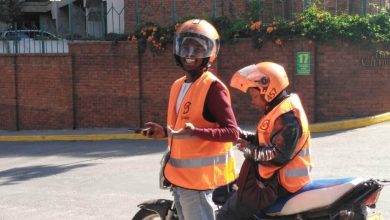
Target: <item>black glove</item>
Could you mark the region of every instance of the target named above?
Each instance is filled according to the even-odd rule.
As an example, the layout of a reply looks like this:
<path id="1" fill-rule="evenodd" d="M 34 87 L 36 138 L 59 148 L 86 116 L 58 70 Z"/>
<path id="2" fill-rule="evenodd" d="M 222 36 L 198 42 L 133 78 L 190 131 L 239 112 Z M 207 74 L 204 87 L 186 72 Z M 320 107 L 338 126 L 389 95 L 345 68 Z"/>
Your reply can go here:
<path id="1" fill-rule="evenodd" d="M 258 143 L 258 137 L 256 133 L 250 131 L 240 130 L 240 132 L 239 137 L 244 140 L 251 143 L 256 144 Z"/>
<path id="2" fill-rule="evenodd" d="M 268 147 L 269 146 L 259 146 L 251 144 L 249 144 L 249 145 L 242 149 L 245 158 L 248 159 L 258 162 L 264 162 L 269 161 L 275 158 L 276 156 L 276 148 L 272 146 Z"/>

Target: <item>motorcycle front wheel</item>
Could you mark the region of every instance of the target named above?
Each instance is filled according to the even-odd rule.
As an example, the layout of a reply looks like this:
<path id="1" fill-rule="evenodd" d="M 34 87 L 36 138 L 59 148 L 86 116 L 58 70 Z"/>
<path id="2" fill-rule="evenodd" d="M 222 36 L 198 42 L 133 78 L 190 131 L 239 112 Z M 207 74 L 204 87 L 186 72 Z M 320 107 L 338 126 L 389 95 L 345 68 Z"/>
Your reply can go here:
<path id="1" fill-rule="evenodd" d="M 160 220 L 162 219 L 160 215 L 158 213 L 144 209 L 140 209 L 132 219 L 133 220 Z"/>

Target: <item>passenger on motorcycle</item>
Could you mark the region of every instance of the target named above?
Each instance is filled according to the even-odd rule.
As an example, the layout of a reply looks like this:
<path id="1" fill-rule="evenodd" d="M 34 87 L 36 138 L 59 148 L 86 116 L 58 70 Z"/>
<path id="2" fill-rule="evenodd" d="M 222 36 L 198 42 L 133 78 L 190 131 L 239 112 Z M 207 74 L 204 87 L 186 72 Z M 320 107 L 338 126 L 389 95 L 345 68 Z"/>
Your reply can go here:
<path id="1" fill-rule="evenodd" d="M 182 23 L 175 33 L 174 42 L 174 54 L 177 64 L 185 71 L 185 75 L 174 82 L 171 88 L 168 106 L 167 128 L 152 122 L 146 123 L 147 128 L 142 131 L 144 135 L 154 138 L 168 137 L 168 144 L 170 149 L 169 158 L 164 169 L 164 176 L 173 186 L 173 192 L 175 205 L 179 219 L 194 220 L 215 220 L 215 206 L 212 200 L 212 193 L 214 189 L 232 182 L 237 178 L 233 150 L 233 143 L 239 138 L 239 130 L 232 110 L 228 88 L 209 70 L 211 63 L 216 59 L 219 49 L 219 35 L 215 28 L 205 20 L 193 19 Z"/>
<path id="2" fill-rule="evenodd" d="M 238 190 L 230 197 L 217 214 L 217 219 L 221 220 L 230 219 L 234 220 L 245 219 L 274 203 L 277 198 L 297 191 L 310 181 L 311 160 L 310 155 L 310 135 L 307 118 L 298 95 L 286 93 L 286 88 L 289 84 L 288 78 L 284 68 L 280 65 L 270 62 L 263 62 L 248 66 L 235 73 L 231 80 L 231 86 L 250 95 L 252 105 L 264 114 L 258 123 L 256 132 L 240 131 L 239 149 L 244 152 L 245 160 L 241 168 L 237 182 Z"/>

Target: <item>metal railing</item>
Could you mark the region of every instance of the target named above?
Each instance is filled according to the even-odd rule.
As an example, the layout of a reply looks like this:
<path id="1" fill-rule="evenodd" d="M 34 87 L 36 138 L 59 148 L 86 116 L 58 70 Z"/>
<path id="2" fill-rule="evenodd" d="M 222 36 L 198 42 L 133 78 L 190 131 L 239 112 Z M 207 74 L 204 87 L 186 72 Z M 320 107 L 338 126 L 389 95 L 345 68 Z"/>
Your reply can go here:
<path id="1" fill-rule="evenodd" d="M 18 30 L 14 29 L 1 32 L 0 41 L 0 54 L 14 54 L 37 53 L 68 53 L 68 40 L 58 37 L 47 32 L 42 30 Z"/>
<path id="2" fill-rule="evenodd" d="M 124 8 L 118 9 L 113 6 L 107 7 L 106 2 L 100 2 L 98 7 L 90 9 L 71 2 L 61 9 L 55 8 L 59 11 L 62 10 L 62 13 L 66 13 L 66 16 L 55 21 L 55 25 L 46 25 L 52 28 L 47 28 L 42 23 L 40 29 L 34 28 L 29 29 L 21 28 L 16 24 L 12 25 L 13 27 L 0 32 L 0 54 L 4 54 L 59 53 L 69 53 L 68 43 L 74 41 L 114 40 L 127 37 L 125 33 Z"/>

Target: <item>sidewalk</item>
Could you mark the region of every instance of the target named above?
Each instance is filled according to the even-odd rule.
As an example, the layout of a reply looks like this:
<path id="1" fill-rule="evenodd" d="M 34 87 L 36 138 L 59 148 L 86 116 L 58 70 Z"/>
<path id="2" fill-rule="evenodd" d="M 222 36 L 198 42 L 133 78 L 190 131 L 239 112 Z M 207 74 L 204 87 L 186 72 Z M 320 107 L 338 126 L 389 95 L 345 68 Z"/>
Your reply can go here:
<path id="1" fill-rule="evenodd" d="M 60 130 L 34 130 L 12 131 L 6 131 L 0 130 L 0 142 L 19 141 L 17 142 L 26 141 L 88 141 L 111 140 L 136 139 L 143 139 L 152 140 L 141 135 L 129 133 L 126 128 L 90 128 L 92 129 Z M 390 112 L 381 114 L 357 119 L 311 124 L 310 127 L 311 132 L 325 132 L 358 128 L 367 126 L 383 122 L 390 121 Z"/>
<path id="2" fill-rule="evenodd" d="M 89 129 L 82 129 L 47 130 L 33 130 L 11 131 L 6 131 L 0 130 L 0 141 L 84 141 L 102 140 L 131 139 L 146 139 L 142 135 L 138 134 L 132 134 L 126 130 L 128 128 L 91 128 Z"/>

